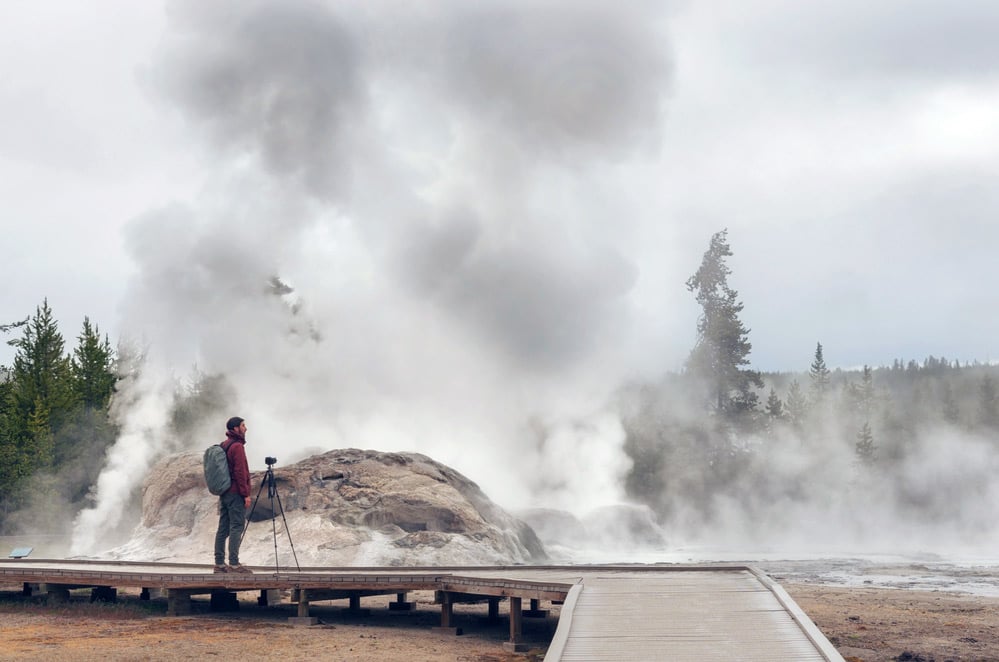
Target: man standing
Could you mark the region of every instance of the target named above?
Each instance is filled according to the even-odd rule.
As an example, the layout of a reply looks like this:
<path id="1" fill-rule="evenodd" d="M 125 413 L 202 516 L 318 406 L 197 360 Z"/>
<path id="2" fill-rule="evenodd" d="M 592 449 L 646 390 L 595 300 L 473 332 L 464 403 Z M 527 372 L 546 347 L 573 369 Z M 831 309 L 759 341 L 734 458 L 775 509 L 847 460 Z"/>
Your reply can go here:
<path id="1" fill-rule="evenodd" d="M 214 552 L 215 560 L 214 572 L 252 573 L 249 569 L 239 564 L 239 549 L 245 524 L 246 513 L 250 506 L 250 479 L 245 450 L 245 435 L 247 428 L 244 418 L 232 417 L 227 422 L 226 440 L 221 444 L 227 455 L 229 471 L 232 483 L 230 489 L 219 497 L 219 523 L 216 535 Z M 229 566 L 225 565 L 225 548 L 228 536 Z"/>

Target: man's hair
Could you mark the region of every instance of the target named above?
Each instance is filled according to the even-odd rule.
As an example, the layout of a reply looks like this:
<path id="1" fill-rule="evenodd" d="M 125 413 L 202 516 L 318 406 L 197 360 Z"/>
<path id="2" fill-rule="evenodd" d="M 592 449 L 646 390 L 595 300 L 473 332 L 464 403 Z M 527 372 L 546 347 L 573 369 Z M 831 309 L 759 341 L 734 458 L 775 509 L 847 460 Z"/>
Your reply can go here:
<path id="1" fill-rule="evenodd" d="M 241 425 L 244 421 L 244 419 L 240 417 L 236 416 L 231 418 L 227 421 L 226 426 L 227 430 L 233 430 Z"/>

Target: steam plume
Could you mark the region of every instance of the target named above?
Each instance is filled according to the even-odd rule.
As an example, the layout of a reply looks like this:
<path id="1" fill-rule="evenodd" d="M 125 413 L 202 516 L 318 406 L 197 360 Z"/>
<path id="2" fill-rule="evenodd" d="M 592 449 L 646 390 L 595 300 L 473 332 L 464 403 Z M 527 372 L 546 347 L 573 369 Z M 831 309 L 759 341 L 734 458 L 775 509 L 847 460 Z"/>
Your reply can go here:
<path id="1" fill-rule="evenodd" d="M 621 163 L 655 147 L 670 70 L 663 36 L 648 3 L 626 12 L 599 2 L 447 3 L 409 8 L 387 3 L 178 2 L 169 5 L 175 26 L 154 79 L 198 134 L 216 166 L 201 198 L 147 213 L 133 222 L 128 243 L 139 270 L 126 300 L 127 333 L 149 349 L 123 422 L 123 434 L 97 484 L 97 504 L 77 519 L 74 552 L 92 552 L 98 527 L 117 521 L 145 468 L 164 451 L 217 442 L 226 416 L 237 413 L 248 420 L 250 465 L 276 453 L 284 463 L 318 448 L 353 446 L 422 451 L 467 473 L 504 506 L 527 505 L 536 486 L 563 485 L 550 502 L 582 508 L 620 499 L 623 432 L 606 397 L 622 379 L 649 367 L 632 345 L 637 268 L 629 254 L 641 239 L 622 231 L 621 217 L 595 184 Z M 228 410 L 198 426 L 189 439 L 171 439 L 168 417 L 179 374 L 194 365 L 209 374 L 223 374 L 235 392 Z M 295 292 L 267 287 L 277 275 Z"/>

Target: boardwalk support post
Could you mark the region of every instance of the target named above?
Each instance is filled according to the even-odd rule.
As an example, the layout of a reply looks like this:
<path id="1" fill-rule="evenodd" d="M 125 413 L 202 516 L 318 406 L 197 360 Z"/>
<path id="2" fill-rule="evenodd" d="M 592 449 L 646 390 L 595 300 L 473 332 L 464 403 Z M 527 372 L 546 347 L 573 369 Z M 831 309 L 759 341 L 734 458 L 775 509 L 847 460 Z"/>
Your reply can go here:
<path id="1" fill-rule="evenodd" d="M 49 604 L 61 604 L 69 601 L 70 596 L 68 587 L 55 584 L 45 584 L 44 586 L 47 596 L 45 601 Z"/>
<path id="2" fill-rule="evenodd" d="M 503 643 L 503 649 L 513 653 L 525 652 L 530 648 L 527 644 L 521 641 L 522 637 L 522 599 L 519 597 L 510 597 L 509 613 L 510 623 L 510 640 Z"/>
<path id="3" fill-rule="evenodd" d="M 523 610 L 523 616 L 529 618 L 547 618 L 549 611 L 540 609 L 540 600 L 536 599 L 530 599 L 530 610 Z"/>
<path id="4" fill-rule="evenodd" d="M 462 629 L 452 626 L 453 612 L 453 597 L 451 593 L 447 591 L 438 591 L 437 596 L 441 606 L 441 623 L 439 627 L 433 627 L 434 631 L 457 636 L 462 634 Z"/>
<path id="5" fill-rule="evenodd" d="M 279 604 L 281 599 L 279 591 L 275 589 L 261 589 L 257 601 L 258 606 L 265 607 L 271 605 Z"/>
<path id="6" fill-rule="evenodd" d="M 297 613 L 298 617 L 309 617 L 309 602 L 307 590 L 303 589 L 299 591 L 298 598 L 298 606 Z"/>
<path id="7" fill-rule="evenodd" d="M 319 618 L 309 616 L 309 598 L 307 589 L 299 589 L 296 591 L 298 604 L 297 611 L 298 617 L 289 617 L 288 621 L 291 625 L 298 626 L 309 626 L 318 624 Z"/>
<path id="8" fill-rule="evenodd" d="M 211 591 L 210 606 L 211 611 L 217 612 L 239 611 L 239 604 L 237 596 L 235 592 L 227 591 L 223 589 L 215 589 Z"/>
<path id="9" fill-rule="evenodd" d="M 192 593 L 190 590 L 178 589 L 168 589 L 168 595 L 167 616 L 182 616 L 191 614 L 191 601 Z"/>
<path id="10" fill-rule="evenodd" d="M 415 602 L 410 602 L 406 601 L 407 593 L 401 592 L 396 594 L 396 601 L 390 602 L 388 606 L 389 610 L 398 611 L 409 611 L 415 609 Z"/>
<path id="11" fill-rule="evenodd" d="M 348 608 L 345 613 L 345 615 L 360 616 L 365 616 L 369 614 L 370 610 L 361 608 L 360 602 L 361 594 L 358 592 L 351 592 L 348 598 Z"/>

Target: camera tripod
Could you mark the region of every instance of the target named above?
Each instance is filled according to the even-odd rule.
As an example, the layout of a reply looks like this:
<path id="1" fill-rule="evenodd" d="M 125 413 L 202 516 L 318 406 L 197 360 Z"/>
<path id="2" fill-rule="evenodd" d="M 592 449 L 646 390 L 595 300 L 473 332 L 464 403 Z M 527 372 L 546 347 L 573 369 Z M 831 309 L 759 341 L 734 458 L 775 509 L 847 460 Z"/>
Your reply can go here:
<path id="1" fill-rule="evenodd" d="M 264 476 L 240 537 L 241 544 L 249 525 L 251 519 L 264 488 L 266 485 L 272 515 L 271 520 L 275 554 L 275 574 L 280 572 L 277 545 L 275 499 L 279 509 L 289 541 L 297 570 L 301 570 L 296 553 L 277 487 L 272 465 L 276 463 L 276 458 L 266 457 L 265 461 L 267 468 Z"/>

